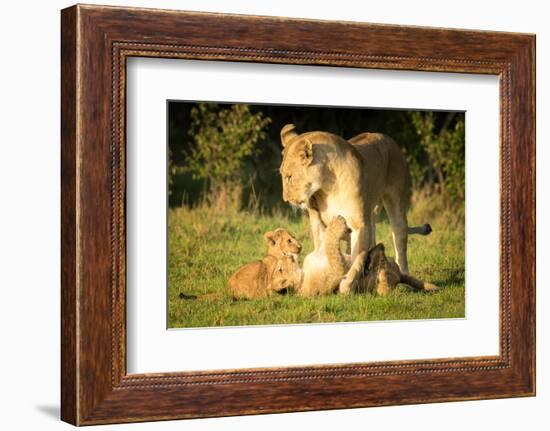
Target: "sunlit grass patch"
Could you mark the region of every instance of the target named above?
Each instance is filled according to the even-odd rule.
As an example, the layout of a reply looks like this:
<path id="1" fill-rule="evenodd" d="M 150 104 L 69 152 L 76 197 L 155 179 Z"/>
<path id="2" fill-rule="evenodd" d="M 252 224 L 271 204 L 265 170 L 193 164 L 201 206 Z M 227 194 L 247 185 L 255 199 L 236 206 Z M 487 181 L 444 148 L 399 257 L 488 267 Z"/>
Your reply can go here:
<path id="1" fill-rule="evenodd" d="M 385 297 L 368 294 L 345 296 L 336 295 L 312 298 L 303 298 L 292 295 L 274 295 L 267 298 L 254 300 L 232 300 L 227 287 L 227 280 L 240 265 L 262 258 L 265 253 L 264 232 L 283 226 L 303 244 L 302 258 L 313 249 L 307 216 L 268 215 L 255 212 L 217 212 L 205 206 L 196 208 L 183 207 L 169 211 L 168 281 L 169 326 L 174 328 L 279 324 L 444 318 L 464 317 L 465 286 L 464 261 L 464 230 L 461 215 L 451 214 L 429 215 L 429 219 L 420 218 L 427 212 L 411 211 L 409 218 L 412 224 L 431 222 L 433 233 L 427 237 L 410 236 L 408 253 L 410 270 L 413 275 L 443 287 L 440 291 L 432 293 L 416 292 L 402 285 Z M 393 255 L 390 227 L 386 220 L 377 223 L 377 241 L 385 244 L 388 255 Z M 422 208 L 421 202 L 414 208 Z"/>

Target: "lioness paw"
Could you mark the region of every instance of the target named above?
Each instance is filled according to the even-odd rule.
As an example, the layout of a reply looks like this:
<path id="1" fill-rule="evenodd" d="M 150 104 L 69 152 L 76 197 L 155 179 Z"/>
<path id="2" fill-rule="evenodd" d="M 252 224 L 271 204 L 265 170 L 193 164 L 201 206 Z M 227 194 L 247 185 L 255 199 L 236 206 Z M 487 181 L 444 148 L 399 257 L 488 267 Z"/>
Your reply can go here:
<path id="1" fill-rule="evenodd" d="M 341 281 L 339 285 L 339 293 L 342 294 L 346 295 L 351 293 L 352 291 L 353 280 L 348 279 L 350 278 L 344 277 Z"/>

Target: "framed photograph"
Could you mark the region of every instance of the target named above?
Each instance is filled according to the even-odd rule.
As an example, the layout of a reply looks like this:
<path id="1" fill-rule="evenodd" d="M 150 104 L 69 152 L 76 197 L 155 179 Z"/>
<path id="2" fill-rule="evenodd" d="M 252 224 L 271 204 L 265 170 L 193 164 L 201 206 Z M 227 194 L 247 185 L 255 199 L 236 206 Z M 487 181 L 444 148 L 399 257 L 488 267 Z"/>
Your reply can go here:
<path id="1" fill-rule="evenodd" d="M 61 12 L 62 90 L 62 350 L 61 419 L 82 425 L 528 396 L 535 395 L 535 35 L 80 5 Z"/>

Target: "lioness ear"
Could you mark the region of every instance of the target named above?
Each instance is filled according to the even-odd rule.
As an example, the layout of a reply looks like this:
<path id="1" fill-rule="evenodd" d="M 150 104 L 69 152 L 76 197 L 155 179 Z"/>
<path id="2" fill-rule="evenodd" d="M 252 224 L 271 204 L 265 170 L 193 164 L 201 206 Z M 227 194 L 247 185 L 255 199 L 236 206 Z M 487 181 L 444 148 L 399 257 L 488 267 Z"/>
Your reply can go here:
<path id="1" fill-rule="evenodd" d="M 280 133 L 282 146 L 285 147 L 291 139 L 297 136 L 296 127 L 294 124 L 287 124 L 282 128 Z"/>
<path id="2" fill-rule="evenodd" d="M 275 245 L 275 241 L 274 234 L 273 232 L 267 232 L 264 234 L 264 238 L 268 245 L 271 246 Z"/>
<path id="3" fill-rule="evenodd" d="M 299 155 L 301 162 L 304 166 L 306 166 L 310 165 L 313 159 L 313 148 L 312 143 L 308 139 L 304 139 L 302 144 L 302 148 L 300 150 Z"/>

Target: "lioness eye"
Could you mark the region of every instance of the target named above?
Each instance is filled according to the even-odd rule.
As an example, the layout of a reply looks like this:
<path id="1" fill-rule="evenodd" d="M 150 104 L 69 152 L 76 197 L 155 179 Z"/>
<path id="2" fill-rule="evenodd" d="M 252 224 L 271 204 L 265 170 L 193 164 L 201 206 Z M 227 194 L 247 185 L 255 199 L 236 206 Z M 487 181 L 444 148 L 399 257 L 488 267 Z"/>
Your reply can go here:
<path id="1" fill-rule="evenodd" d="M 292 243 L 291 239 L 288 239 L 288 241 L 287 241 L 290 245 Z"/>
<path id="2" fill-rule="evenodd" d="M 291 175 L 287 175 L 286 178 L 287 182 L 290 182 L 292 177 Z"/>

